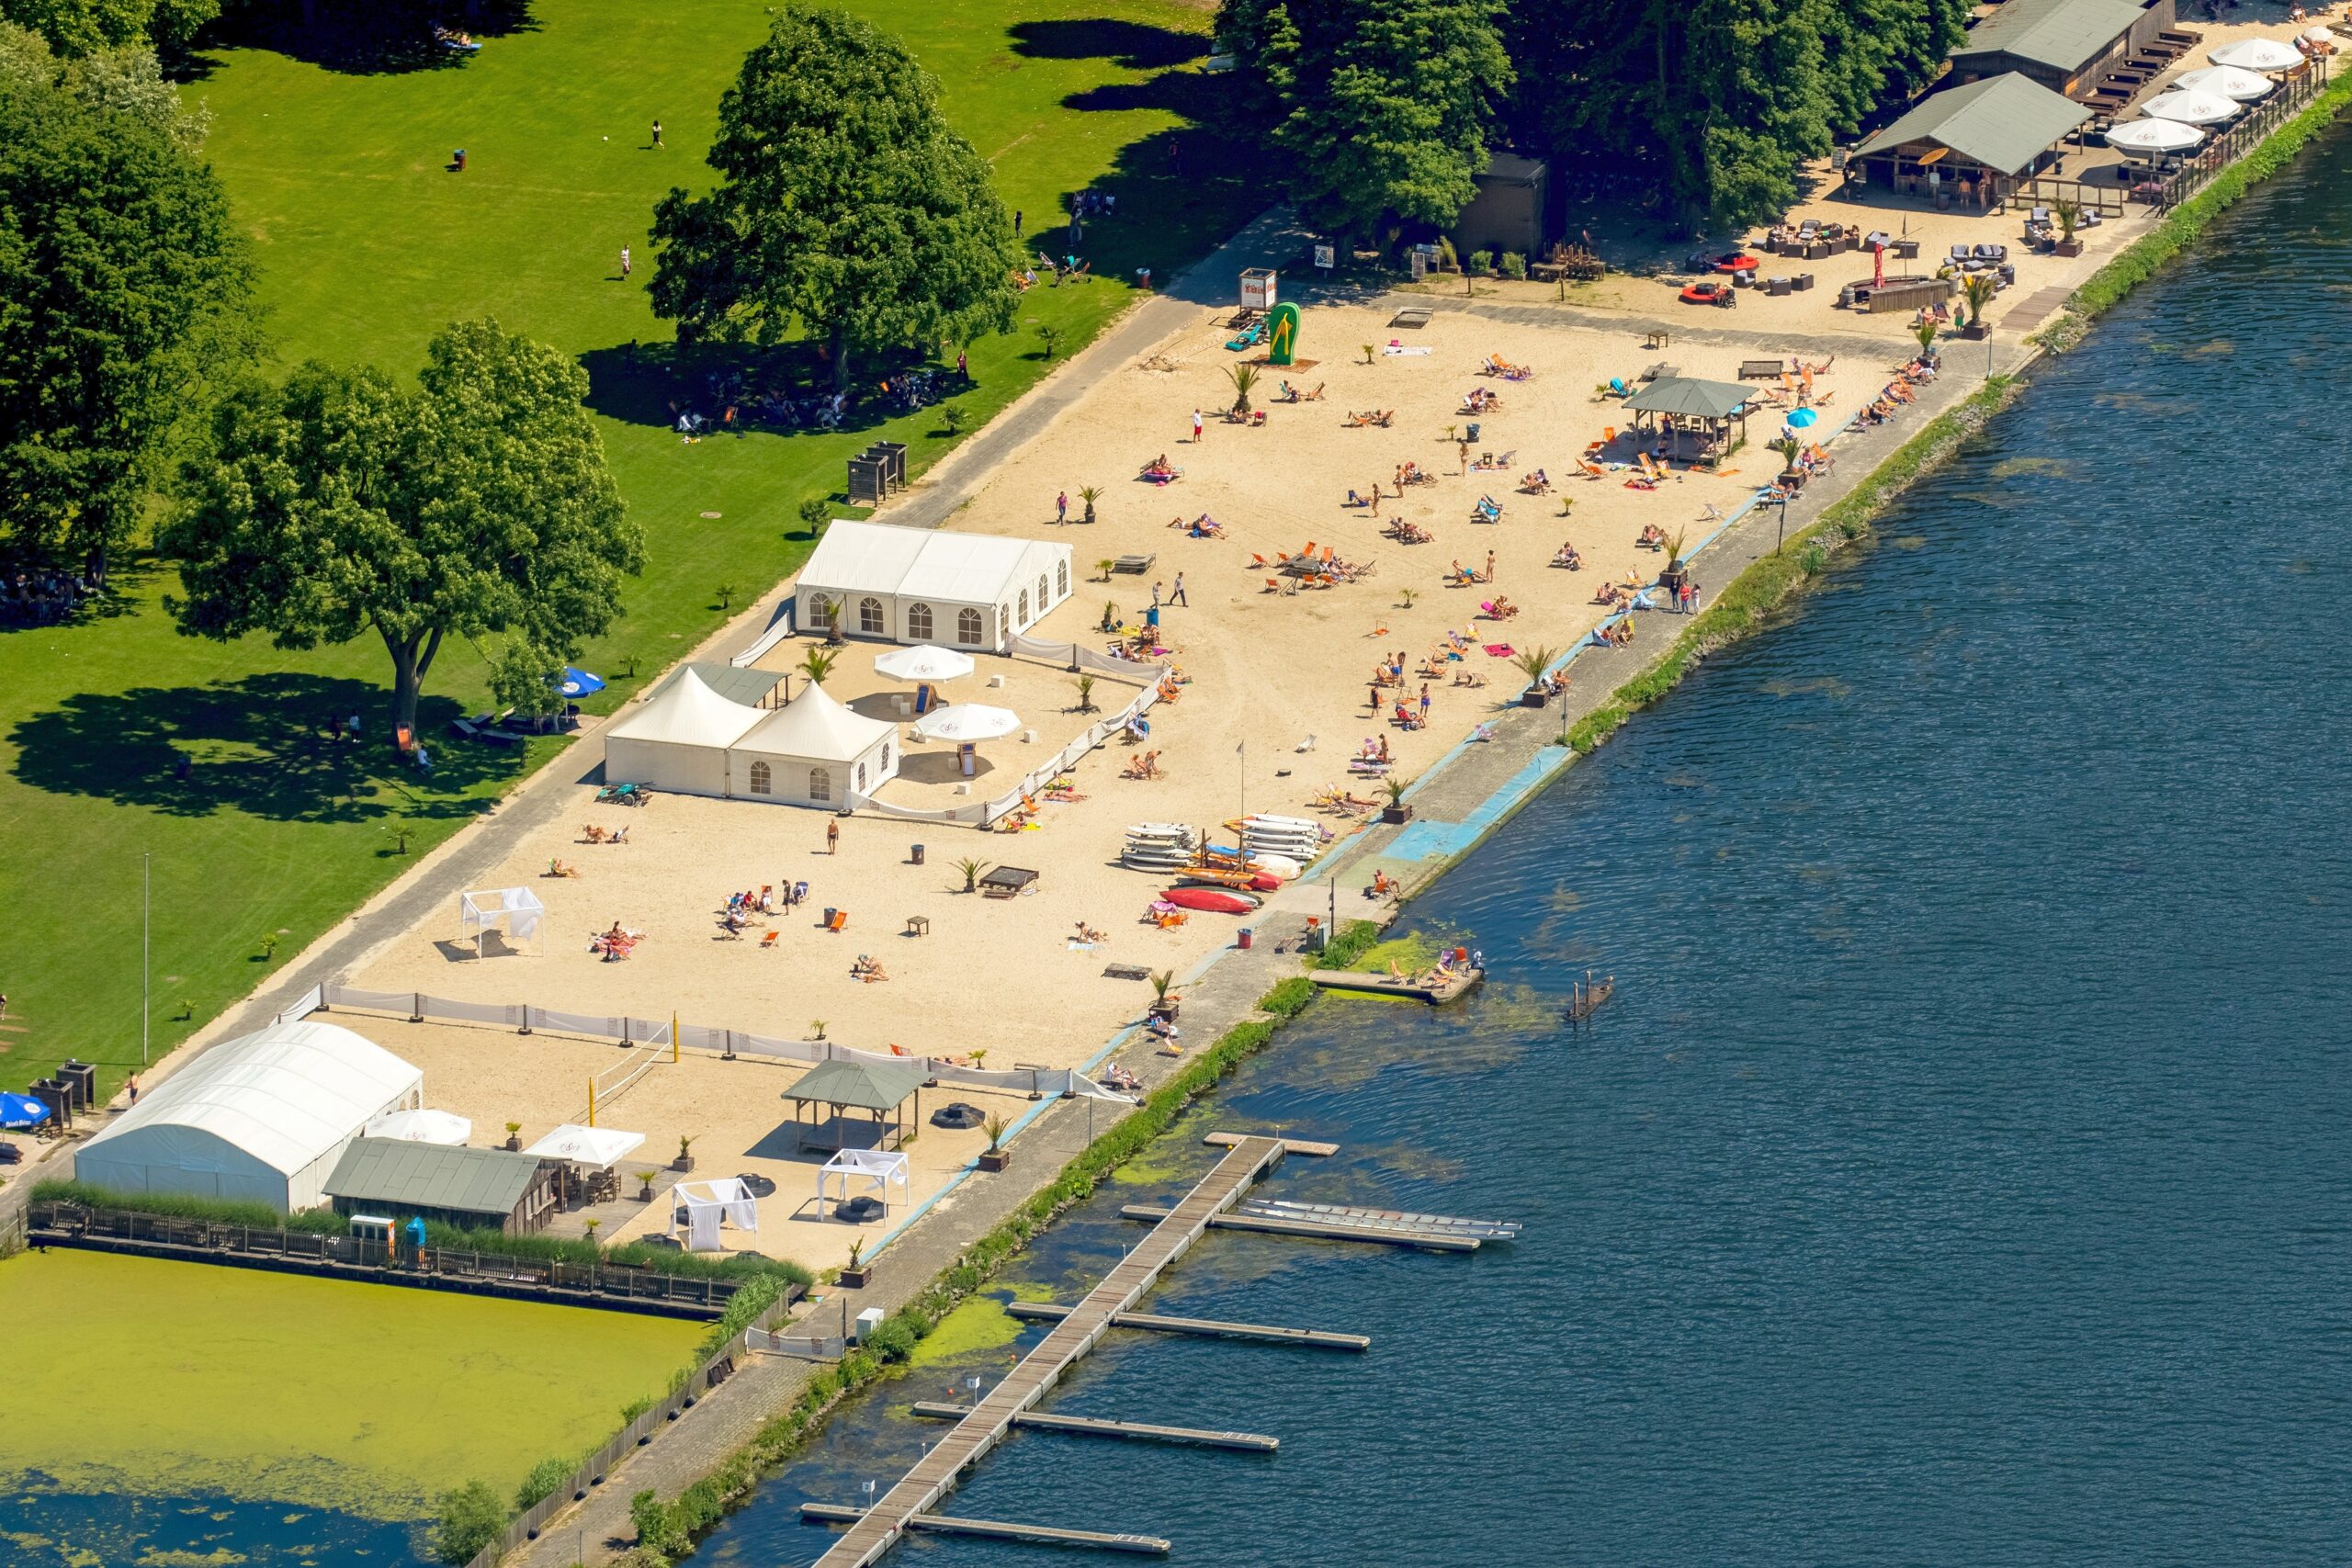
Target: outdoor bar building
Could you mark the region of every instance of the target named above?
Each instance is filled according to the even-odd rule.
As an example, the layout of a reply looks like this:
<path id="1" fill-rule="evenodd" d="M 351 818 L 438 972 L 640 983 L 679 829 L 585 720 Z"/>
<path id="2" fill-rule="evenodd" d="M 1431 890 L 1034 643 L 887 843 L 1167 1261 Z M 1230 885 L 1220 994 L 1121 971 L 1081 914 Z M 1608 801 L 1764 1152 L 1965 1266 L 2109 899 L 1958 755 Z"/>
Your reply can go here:
<path id="1" fill-rule="evenodd" d="M 2088 96 L 2109 72 L 2176 23 L 2176 0 L 2155 0 L 2144 6 L 2133 0 L 2010 0 L 1973 25 L 1950 57 L 1950 81 L 1960 85 L 2014 73 L 2064 96 Z"/>
<path id="2" fill-rule="evenodd" d="M 1852 161 L 1867 183 L 1906 195 L 1941 198 L 1947 191 L 1956 205 L 1988 210 L 2003 202 L 2019 181 L 2054 168 L 2064 139 L 2091 116 L 2086 107 L 2020 73 L 2010 73 L 1951 87 L 1925 98 L 1857 150 Z"/>

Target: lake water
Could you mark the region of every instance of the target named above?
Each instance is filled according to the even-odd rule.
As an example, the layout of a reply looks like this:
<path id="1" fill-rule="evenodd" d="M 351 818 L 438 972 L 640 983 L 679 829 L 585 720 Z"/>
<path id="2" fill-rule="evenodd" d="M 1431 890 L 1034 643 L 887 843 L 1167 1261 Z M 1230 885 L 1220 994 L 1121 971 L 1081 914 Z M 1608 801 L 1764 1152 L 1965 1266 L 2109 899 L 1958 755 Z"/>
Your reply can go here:
<path id="1" fill-rule="evenodd" d="M 1794 619 L 1716 662 L 1535 803 L 1410 912 L 1412 924 L 1481 944 L 1500 981 L 1445 1013 L 1367 1001 L 1319 1003 L 1136 1183 L 1105 1193 L 1019 1267 L 1066 1299 L 1135 1235 L 1109 1209 L 1182 1186 L 1207 1165 L 1200 1127 L 1274 1123 L 1346 1145 L 1336 1160 L 1291 1162 L 1272 1192 L 1524 1220 L 1517 1246 L 1436 1258 L 1216 1235 L 1178 1266 L 1153 1304 L 1175 1312 L 1368 1332 L 1363 1358 L 1114 1335 L 1050 1407 L 1277 1434 L 1271 1459 L 1017 1436 L 956 1495 L 955 1512 L 1169 1536 L 1192 1563 L 2312 1563 L 2352 1551 L 2351 1254 L 2352 1124 L 2347 587 L 2339 498 L 2352 491 L 2352 368 L 2329 321 L 2352 235 L 2352 183 L 2339 134 L 2248 200 L 2196 253 L 2036 379 L 1978 449 L 1918 490 Z M 916 1372 L 854 1407 L 705 1547 L 706 1562 L 808 1563 L 831 1538 L 793 1514 L 802 1496 L 856 1503 L 939 1432 L 901 1408 L 1007 1364 L 1003 1349 Z M 1570 976 L 1613 972 L 1620 994 L 1584 1035 L 1559 1021 Z M 934 1568 L 1011 1562 L 1015 1547 L 919 1540 L 903 1550 Z"/>

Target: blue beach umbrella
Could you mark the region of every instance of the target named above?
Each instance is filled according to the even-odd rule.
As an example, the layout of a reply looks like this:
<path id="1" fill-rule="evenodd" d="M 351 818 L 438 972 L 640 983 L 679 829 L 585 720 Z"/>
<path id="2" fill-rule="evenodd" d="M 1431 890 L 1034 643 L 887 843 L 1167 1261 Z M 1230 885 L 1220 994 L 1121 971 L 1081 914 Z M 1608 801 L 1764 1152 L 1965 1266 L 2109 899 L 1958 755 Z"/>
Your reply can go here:
<path id="1" fill-rule="evenodd" d="M 14 1130 L 34 1127 L 47 1121 L 51 1114 L 49 1108 L 37 1099 L 17 1093 L 0 1093 L 0 1128 Z"/>
<path id="2" fill-rule="evenodd" d="M 604 689 L 605 683 L 601 678 L 574 667 L 565 666 L 557 681 L 557 691 L 567 699 L 576 699 Z"/>
<path id="3" fill-rule="evenodd" d="M 1815 409 L 1807 407 L 1798 409 L 1790 413 L 1785 422 L 1792 429 L 1807 429 L 1817 422 L 1818 414 Z"/>

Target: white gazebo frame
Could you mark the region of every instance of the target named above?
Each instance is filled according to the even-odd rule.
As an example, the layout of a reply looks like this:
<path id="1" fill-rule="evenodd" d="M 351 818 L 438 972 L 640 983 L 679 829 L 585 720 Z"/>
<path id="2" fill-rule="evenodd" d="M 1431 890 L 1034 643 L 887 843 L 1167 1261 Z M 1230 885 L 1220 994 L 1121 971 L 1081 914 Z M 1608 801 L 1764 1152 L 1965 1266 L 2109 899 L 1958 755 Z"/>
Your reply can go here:
<path id="1" fill-rule="evenodd" d="M 533 953 L 544 952 L 545 905 L 528 886 L 503 888 L 462 891 L 460 897 L 461 942 L 469 934 L 475 944 L 477 959 L 482 956 L 481 939 L 484 931 L 506 921 L 504 935 L 514 944 L 532 943 Z"/>
<path id="2" fill-rule="evenodd" d="M 840 1184 L 839 1198 L 844 1201 L 854 1195 L 849 1189 L 852 1181 L 880 1191 L 886 1211 L 891 1206 L 890 1189 L 897 1188 L 901 1204 L 910 1201 L 910 1156 L 904 1152 L 886 1153 L 873 1149 L 844 1148 L 834 1155 L 818 1172 L 818 1197 L 820 1223 L 827 1213 L 827 1185 L 829 1179 Z"/>
<path id="3" fill-rule="evenodd" d="M 693 1215 L 695 1211 L 718 1210 L 719 1229 L 729 1225 L 755 1235 L 759 1231 L 757 1200 L 740 1178 L 728 1177 L 695 1182 L 677 1182 L 669 1194 L 668 1236 L 674 1240 L 679 1235 L 679 1216 L 682 1207 L 688 1214 L 686 1247 L 695 1251 L 693 1240 Z M 725 1250 L 714 1241 L 713 1247 L 697 1250 Z"/>

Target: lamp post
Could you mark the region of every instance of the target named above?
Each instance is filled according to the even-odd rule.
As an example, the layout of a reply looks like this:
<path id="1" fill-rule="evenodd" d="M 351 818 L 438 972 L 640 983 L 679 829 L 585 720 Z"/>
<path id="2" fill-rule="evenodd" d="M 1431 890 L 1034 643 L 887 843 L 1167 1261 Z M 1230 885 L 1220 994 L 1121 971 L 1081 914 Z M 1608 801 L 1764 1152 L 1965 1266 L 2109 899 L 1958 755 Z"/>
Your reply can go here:
<path id="1" fill-rule="evenodd" d="M 149 1065 L 152 1010 L 151 988 L 152 983 L 152 852 L 142 852 L 142 960 L 141 981 L 142 1009 L 141 1026 L 142 1068 Z"/>

